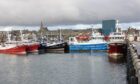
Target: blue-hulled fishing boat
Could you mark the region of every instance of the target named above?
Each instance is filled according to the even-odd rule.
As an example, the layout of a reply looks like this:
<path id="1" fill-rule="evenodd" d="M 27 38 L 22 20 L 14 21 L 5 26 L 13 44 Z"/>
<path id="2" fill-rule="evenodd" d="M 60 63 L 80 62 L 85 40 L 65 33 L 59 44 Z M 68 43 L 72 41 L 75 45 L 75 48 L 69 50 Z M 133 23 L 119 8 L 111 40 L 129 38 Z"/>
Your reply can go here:
<path id="1" fill-rule="evenodd" d="M 69 40 L 69 49 L 70 51 L 81 50 L 107 50 L 108 49 L 108 45 L 106 41 L 105 42 L 104 37 L 105 36 L 101 35 L 102 34 L 98 32 L 94 32 L 90 35 L 81 35 L 74 37 L 70 37 Z"/>

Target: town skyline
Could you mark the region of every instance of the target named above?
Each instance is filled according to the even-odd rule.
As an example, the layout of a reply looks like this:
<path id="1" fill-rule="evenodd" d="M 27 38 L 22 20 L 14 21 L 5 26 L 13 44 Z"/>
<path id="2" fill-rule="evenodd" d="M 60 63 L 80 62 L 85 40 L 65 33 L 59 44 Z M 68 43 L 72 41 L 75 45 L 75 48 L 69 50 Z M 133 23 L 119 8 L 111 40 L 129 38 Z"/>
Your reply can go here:
<path id="1" fill-rule="evenodd" d="M 94 29 L 98 28 L 102 28 L 102 23 L 98 24 L 80 24 L 66 25 L 53 25 L 49 26 L 45 24 L 47 23 L 43 22 L 43 26 L 46 27 L 50 30 L 65 29 L 83 29 L 94 28 Z M 26 25 L 9 25 L 1 26 L 0 24 L 0 31 L 4 31 L 17 30 L 25 30 L 23 29 L 28 30 L 37 30 L 37 32 L 40 28 L 40 24 L 38 25 L 30 25 L 32 26 Z M 122 30 L 127 30 L 130 26 L 130 28 L 134 28 L 140 30 L 140 22 L 135 22 L 137 23 L 118 23 L 117 27 L 122 28 Z"/>

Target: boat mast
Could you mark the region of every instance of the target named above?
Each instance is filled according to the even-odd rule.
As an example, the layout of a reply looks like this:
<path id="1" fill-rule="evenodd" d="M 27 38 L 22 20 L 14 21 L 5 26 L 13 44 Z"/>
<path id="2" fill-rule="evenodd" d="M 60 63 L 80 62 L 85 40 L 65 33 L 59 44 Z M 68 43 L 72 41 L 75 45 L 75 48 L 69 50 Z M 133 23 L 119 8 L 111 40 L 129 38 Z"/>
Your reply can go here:
<path id="1" fill-rule="evenodd" d="M 8 30 L 7 32 L 8 42 L 11 42 L 11 36 Z"/>
<path id="2" fill-rule="evenodd" d="M 92 30 L 92 34 L 93 32 L 93 25 L 91 26 Z"/>
<path id="3" fill-rule="evenodd" d="M 23 38 L 23 34 L 21 29 L 20 31 L 21 41 L 25 40 Z"/>
<path id="4" fill-rule="evenodd" d="M 91 26 L 92 30 L 91 36 L 93 36 L 94 32 L 95 33 L 93 25 Z"/>
<path id="5" fill-rule="evenodd" d="M 59 41 L 61 42 L 62 41 L 62 37 L 61 28 L 59 30 Z"/>
<path id="6" fill-rule="evenodd" d="M 116 22 L 116 32 L 119 32 L 118 23 L 118 19 Z"/>

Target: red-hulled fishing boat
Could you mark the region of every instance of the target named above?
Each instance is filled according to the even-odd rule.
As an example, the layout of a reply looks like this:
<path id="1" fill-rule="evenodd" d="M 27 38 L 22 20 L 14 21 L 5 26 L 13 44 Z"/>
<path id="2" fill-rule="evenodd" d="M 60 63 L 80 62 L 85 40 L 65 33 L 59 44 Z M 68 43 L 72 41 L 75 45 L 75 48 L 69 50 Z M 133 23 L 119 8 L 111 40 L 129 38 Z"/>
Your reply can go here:
<path id="1" fill-rule="evenodd" d="M 40 45 L 39 42 L 36 41 L 36 36 L 34 36 L 34 39 L 30 40 L 32 39 L 28 40 L 30 39 L 24 39 L 22 32 L 23 31 L 20 31 L 21 37 L 21 44 L 23 44 L 27 47 L 26 48 L 27 53 L 34 53 L 38 52 L 38 49 Z"/>
<path id="2" fill-rule="evenodd" d="M 13 54 L 22 55 L 26 54 L 26 46 L 25 45 L 21 45 L 10 43 L 4 43 L 0 45 L 0 53 L 5 54 Z"/>
<path id="3" fill-rule="evenodd" d="M 120 59 L 124 58 L 124 56 L 126 49 L 125 36 L 126 35 L 122 32 L 117 32 L 119 31 L 115 32 L 112 32 L 109 36 L 109 45 L 108 43 L 109 48 L 108 52 L 109 56 L 110 59 L 115 60 L 122 60 Z"/>
<path id="4" fill-rule="evenodd" d="M 114 59 L 118 59 L 122 58 L 125 53 L 126 45 L 127 44 L 123 43 L 119 42 L 121 43 L 109 43 L 109 51 L 108 52 L 110 57 Z"/>
<path id="5" fill-rule="evenodd" d="M 39 51 L 38 50 L 39 46 L 40 46 L 38 42 L 28 42 L 24 43 L 26 45 L 27 51 L 27 52 L 31 53 L 35 53 Z"/>
<path id="6" fill-rule="evenodd" d="M 0 53 L 7 54 L 13 54 L 22 55 L 26 54 L 26 46 L 22 44 L 21 44 L 17 41 L 11 41 L 11 35 L 9 33 L 8 31 L 6 35 L 3 34 L 3 35 L 0 45 Z M 4 39 L 5 39 L 5 40 L 4 41 Z"/>

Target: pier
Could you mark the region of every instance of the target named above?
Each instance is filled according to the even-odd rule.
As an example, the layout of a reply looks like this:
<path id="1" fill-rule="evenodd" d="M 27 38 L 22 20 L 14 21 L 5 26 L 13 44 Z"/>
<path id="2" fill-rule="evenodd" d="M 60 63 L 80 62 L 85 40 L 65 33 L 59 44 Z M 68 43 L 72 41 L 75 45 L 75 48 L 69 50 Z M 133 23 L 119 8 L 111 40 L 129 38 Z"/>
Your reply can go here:
<path id="1" fill-rule="evenodd" d="M 127 55 L 126 59 L 127 65 L 126 63 L 127 69 L 127 78 L 128 84 L 140 84 L 140 42 L 127 42 Z"/>

